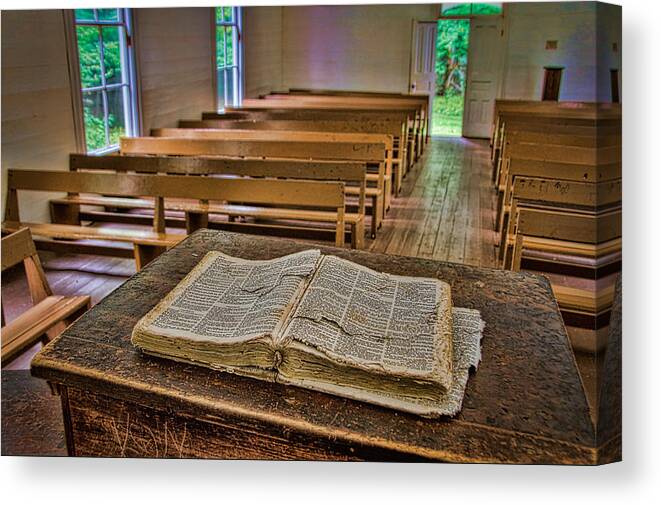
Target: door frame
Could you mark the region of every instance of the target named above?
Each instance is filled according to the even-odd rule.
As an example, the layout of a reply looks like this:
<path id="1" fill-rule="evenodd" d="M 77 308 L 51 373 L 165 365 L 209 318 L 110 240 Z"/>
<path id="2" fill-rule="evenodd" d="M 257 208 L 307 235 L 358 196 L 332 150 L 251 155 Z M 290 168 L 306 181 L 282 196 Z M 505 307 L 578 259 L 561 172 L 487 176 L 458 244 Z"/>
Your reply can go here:
<path id="1" fill-rule="evenodd" d="M 479 16 L 472 16 L 468 17 L 472 23 L 473 19 L 491 19 L 500 17 L 501 41 L 501 45 L 498 64 L 499 71 L 495 80 L 496 88 L 494 100 L 498 100 L 501 95 L 504 67 L 505 40 L 504 36 L 505 32 L 505 17 L 503 12 L 499 15 Z M 462 118 L 462 137 L 471 138 L 483 138 L 481 137 L 473 137 L 465 135 L 465 127 L 467 123 L 466 116 L 467 112 L 466 101 L 469 95 L 470 78 L 469 80 L 471 65 L 470 50 L 473 32 L 472 27 L 469 30 L 467 57 L 466 78 L 466 86 L 464 92 L 464 104 Z"/>
<path id="2" fill-rule="evenodd" d="M 431 40 L 433 40 L 432 57 L 432 64 L 435 75 L 436 52 L 436 43 L 438 36 L 438 19 L 421 19 L 413 18 L 411 24 L 411 31 L 409 51 L 409 60 L 408 85 L 407 94 L 413 94 L 412 89 L 413 81 L 412 77 L 414 61 L 414 55 L 413 50 L 415 46 L 416 23 L 428 23 L 436 25 L 436 37 Z M 436 87 L 436 74 L 432 83 L 432 89 L 429 95 L 427 113 L 428 118 L 432 117 L 433 103 Z M 431 127 L 431 120 L 430 118 L 429 124 Z"/>
<path id="3" fill-rule="evenodd" d="M 501 17 L 501 30 L 503 30 L 503 36 L 509 32 L 505 29 L 507 19 L 505 15 L 507 7 L 507 3 L 503 3 L 503 8 L 501 14 L 481 15 L 473 15 L 469 14 L 463 15 L 456 15 L 444 16 L 439 13 L 436 22 L 447 20 L 459 20 L 463 19 L 471 21 L 474 19 L 492 19 L 497 17 Z M 461 137 L 471 138 L 464 135 L 464 129 L 466 122 L 466 101 L 468 96 L 469 86 L 468 76 L 470 75 L 470 47 L 472 30 L 469 29 L 467 54 L 466 75 L 467 79 L 464 91 L 464 98 L 462 116 L 462 132 Z M 501 95 L 503 79 L 504 79 L 504 61 L 507 38 L 503 37 L 503 47 L 500 56 L 500 72 L 497 80 L 496 99 L 498 99 Z M 430 98 L 430 117 L 432 121 L 433 119 L 431 112 L 435 95 Z M 434 49 L 434 64 L 436 60 L 436 52 Z"/>

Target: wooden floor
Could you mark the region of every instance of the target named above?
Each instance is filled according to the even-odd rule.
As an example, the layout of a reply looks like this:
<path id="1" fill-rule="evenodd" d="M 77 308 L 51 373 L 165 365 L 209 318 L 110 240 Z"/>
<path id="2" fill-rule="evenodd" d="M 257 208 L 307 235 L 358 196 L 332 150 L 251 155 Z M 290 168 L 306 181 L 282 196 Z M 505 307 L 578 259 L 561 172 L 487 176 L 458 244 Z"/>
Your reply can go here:
<path id="1" fill-rule="evenodd" d="M 491 182 L 490 155 L 488 141 L 460 138 L 431 139 L 423 157 L 404 180 L 400 197 L 392 200 L 392 206 L 376 239 L 367 243 L 370 251 L 382 253 L 420 257 L 487 267 L 496 267 L 496 235 L 494 230 L 496 195 Z"/>

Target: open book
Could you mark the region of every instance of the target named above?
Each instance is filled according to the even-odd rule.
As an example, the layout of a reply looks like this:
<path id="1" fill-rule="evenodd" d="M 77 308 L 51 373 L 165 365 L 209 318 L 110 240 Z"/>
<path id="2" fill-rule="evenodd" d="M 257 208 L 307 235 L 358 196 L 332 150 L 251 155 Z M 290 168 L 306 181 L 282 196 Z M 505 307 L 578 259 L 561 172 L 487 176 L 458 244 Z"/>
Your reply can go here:
<path id="1" fill-rule="evenodd" d="M 148 354 L 202 365 L 242 375 L 299 386 L 430 417 L 456 414 L 460 409 L 469 369 L 478 365 L 483 324 L 478 311 L 452 307 L 449 285 L 437 279 L 397 276 L 378 272 L 335 256 L 322 255 L 319 250 L 308 250 L 268 261 L 249 261 L 212 251 L 152 310 L 138 322 L 132 333 L 132 343 Z"/>

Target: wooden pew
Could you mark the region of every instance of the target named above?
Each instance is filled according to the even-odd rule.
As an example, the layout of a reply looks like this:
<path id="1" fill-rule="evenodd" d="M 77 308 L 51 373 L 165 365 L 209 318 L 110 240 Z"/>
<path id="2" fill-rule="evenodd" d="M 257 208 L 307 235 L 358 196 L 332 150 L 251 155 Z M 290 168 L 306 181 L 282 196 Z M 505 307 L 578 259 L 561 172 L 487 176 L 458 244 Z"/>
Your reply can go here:
<path id="1" fill-rule="evenodd" d="M 1 248 L 2 258 L 2 272 L 22 262 L 26 273 L 27 283 L 33 306 L 6 325 L 3 311 L 2 318 L 1 360 L 4 365 L 41 340 L 44 345 L 61 333 L 70 324 L 91 307 L 91 296 L 61 296 L 53 295 L 28 228 L 21 228 L 12 234 L 2 238 Z"/>
<path id="2" fill-rule="evenodd" d="M 599 183 L 621 179 L 621 149 L 618 136 L 599 136 L 583 137 L 567 135 L 549 135 L 519 132 L 511 135 L 503 151 L 506 160 L 499 175 L 497 217 L 497 231 L 501 233 L 507 229 L 511 206 L 514 177 L 519 176 L 539 177 L 561 181 L 572 181 L 580 183 Z"/>
<path id="3" fill-rule="evenodd" d="M 424 125 L 425 143 L 429 142 L 429 134 L 430 130 L 429 125 L 430 118 L 429 109 L 431 102 L 431 98 L 429 94 L 419 93 L 421 94 L 403 94 L 383 92 L 365 91 L 337 90 L 299 88 L 289 88 L 288 94 L 295 95 L 319 95 L 342 96 L 360 96 L 384 98 L 404 98 L 418 100 L 420 108 L 424 108 L 426 115 L 426 120 Z"/>
<path id="4" fill-rule="evenodd" d="M 417 120 L 421 138 L 416 159 L 424 152 L 424 145 L 428 142 L 429 132 L 429 116 L 430 102 L 429 95 L 410 95 L 379 93 L 358 93 L 346 91 L 342 92 L 314 91 L 310 90 L 303 92 L 299 91 L 286 93 L 276 92 L 259 97 L 268 100 L 286 100 L 291 101 L 302 100 L 312 103 L 334 103 L 352 105 L 372 104 L 397 105 L 415 106 L 418 110 Z"/>
<path id="5" fill-rule="evenodd" d="M 329 160 L 370 162 L 386 159 L 385 146 L 383 142 L 368 143 L 364 142 L 326 142 L 279 140 L 263 140 L 245 139 L 240 142 L 203 138 L 125 137 L 120 140 L 120 151 L 125 154 L 135 154 L 236 157 L 259 159 L 280 159 Z M 381 223 L 382 213 L 375 212 L 371 230 L 373 236 Z M 382 202 L 377 208 L 383 208 Z"/>
<path id="6" fill-rule="evenodd" d="M 610 137 L 615 142 L 605 143 L 601 140 L 599 144 L 591 145 L 597 147 L 604 145 L 615 145 L 619 143 L 616 139 L 621 137 L 621 125 L 616 124 L 610 119 L 602 121 L 580 120 L 581 124 L 565 124 L 564 118 L 552 118 L 553 123 L 540 118 L 528 115 L 510 120 L 510 116 L 505 116 L 501 129 L 498 146 L 494 154 L 493 179 L 497 185 L 503 181 L 499 177 L 508 161 L 507 147 L 511 142 L 513 136 L 524 134 L 533 135 L 537 133 L 539 140 L 533 142 L 549 144 L 562 144 L 578 146 L 590 146 L 590 138 L 606 139 Z M 568 142 L 572 138 L 576 139 L 581 138 L 586 139 L 585 144 Z M 558 137 L 564 137 L 565 141 L 558 141 Z"/>
<path id="7" fill-rule="evenodd" d="M 424 143 L 424 129 L 426 110 L 421 108 L 417 101 L 405 101 L 389 99 L 379 99 L 359 97 L 355 98 L 349 97 L 328 97 L 277 95 L 270 95 L 263 99 L 247 99 L 243 101 L 240 108 L 227 108 L 226 111 L 232 111 L 250 109 L 278 109 L 282 108 L 305 109 L 338 110 L 353 111 L 353 112 L 378 110 L 385 111 L 402 111 L 407 113 L 407 119 L 410 125 L 410 142 L 412 146 L 411 157 L 414 164 L 422 154 Z"/>
<path id="8" fill-rule="evenodd" d="M 316 161 L 273 159 L 268 160 L 216 158 L 212 157 L 126 155 L 118 156 L 94 156 L 70 154 L 70 171 L 110 171 L 118 173 L 134 172 L 144 174 L 168 174 L 172 175 L 254 177 L 278 179 L 299 179 L 317 181 L 339 181 L 345 183 L 345 191 L 350 184 L 358 198 L 357 213 L 345 212 L 345 219 L 352 224 L 351 242 L 354 248 L 363 248 L 366 189 L 366 164 L 358 162 Z M 50 204 L 54 222 L 62 222 L 72 215 L 76 223 L 83 220 L 119 222 L 140 222 L 139 216 L 100 213 L 93 211 L 80 212 L 80 205 L 90 205 L 122 209 L 154 209 L 154 201 L 147 199 L 122 199 L 94 196 L 69 195 L 65 198 L 51 199 Z M 209 226 L 208 214 L 197 212 L 185 212 L 185 225 L 188 234 L 199 228 Z M 191 203 L 174 200 L 166 200 L 163 207 L 168 211 L 181 211 L 186 209 Z M 170 225 L 179 225 L 176 221 L 171 220 Z"/>
<path id="9" fill-rule="evenodd" d="M 213 112 L 202 112 L 202 120 L 232 119 L 255 120 L 305 120 L 310 121 L 327 120 L 352 122 L 391 121 L 398 123 L 403 130 L 403 135 L 395 138 L 394 143 L 396 151 L 406 150 L 405 163 L 402 171 L 403 175 L 414 166 L 415 158 L 415 139 L 413 133 L 413 118 L 414 114 L 410 111 L 406 111 L 387 109 L 383 110 L 369 109 L 352 109 L 329 107 L 330 108 L 293 107 L 282 105 L 276 108 L 272 107 L 228 108 L 223 113 Z"/>
<path id="10" fill-rule="evenodd" d="M 401 188 L 403 170 L 406 157 L 406 148 L 395 149 L 395 139 L 403 138 L 405 131 L 404 124 L 388 120 L 358 121 L 312 120 L 261 120 L 233 119 L 192 120 L 179 120 L 179 128 L 233 130 L 297 131 L 320 132 L 347 133 L 381 134 L 392 137 L 392 147 L 391 163 L 392 179 L 386 178 L 386 209 L 389 209 L 391 194 L 397 195 Z"/>
<path id="11" fill-rule="evenodd" d="M 226 130 L 214 129 L 164 128 L 151 130 L 151 135 L 155 137 L 186 138 L 198 138 L 231 141 L 259 140 L 320 142 L 352 142 L 356 144 L 367 143 L 367 144 L 384 143 L 385 159 L 378 159 L 366 160 L 370 165 L 376 168 L 375 172 L 371 170 L 367 176 L 367 180 L 374 183 L 374 187 L 367 187 L 366 194 L 374 202 L 371 206 L 374 224 L 372 231 L 373 238 L 384 217 L 390 201 L 393 159 L 393 137 L 389 135 L 379 134 L 291 131 L 243 130 L 230 129 Z M 359 188 L 347 185 L 347 194 L 357 196 Z"/>
<path id="12" fill-rule="evenodd" d="M 345 223 L 350 223 L 353 238 L 362 220 L 359 215 L 345 216 L 344 184 L 339 182 L 262 179 L 223 179 L 170 175 L 146 175 L 76 172 L 8 170 L 8 197 L 3 231 L 10 232 L 25 227 L 30 228 L 34 235 L 56 239 L 91 239 L 129 243 L 133 244 L 138 269 L 169 247 L 181 240 L 185 236 L 165 233 L 165 198 L 190 199 L 179 209 L 187 213 L 207 214 L 211 213 L 232 216 L 249 216 L 261 219 L 325 222 L 335 224 L 335 245 L 344 246 Z M 67 224 L 24 223 L 20 221 L 18 209 L 18 190 L 73 192 L 130 197 L 151 198 L 154 202 L 153 230 L 113 229 Z M 242 202 L 238 206 L 230 202 Z"/>
<path id="13" fill-rule="evenodd" d="M 609 128 L 614 133 L 620 133 L 621 123 L 621 107 L 617 104 L 581 102 L 556 102 L 509 100 L 495 100 L 491 141 L 492 153 L 492 162 L 494 166 L 494 178 L 506 133 L 514 124 L 535 125 L 540 128 L 544 124 L 547 128 L 560 127 L 582 128 L 589 127 L 598 127 L 605 133 Z"/>

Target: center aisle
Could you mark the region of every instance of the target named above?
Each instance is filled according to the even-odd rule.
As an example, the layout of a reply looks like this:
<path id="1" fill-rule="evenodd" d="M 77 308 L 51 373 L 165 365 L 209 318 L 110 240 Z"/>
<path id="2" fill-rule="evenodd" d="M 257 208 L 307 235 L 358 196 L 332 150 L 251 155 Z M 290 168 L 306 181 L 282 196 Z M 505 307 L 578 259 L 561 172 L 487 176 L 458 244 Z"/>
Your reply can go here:
<path id="1" fill-rule="evenodd" d="M 370 251 L 381 253 L 420 257 L 486 267 L 496 267 L 496 239 L 494 231 L 496 196 L 492 188 L 488 141 L 460 138 L 432 138 L 424 156 L 406 177 L 399 198 L 393 199 L 391 209 L 376 240 L 366 242 Z"/>

